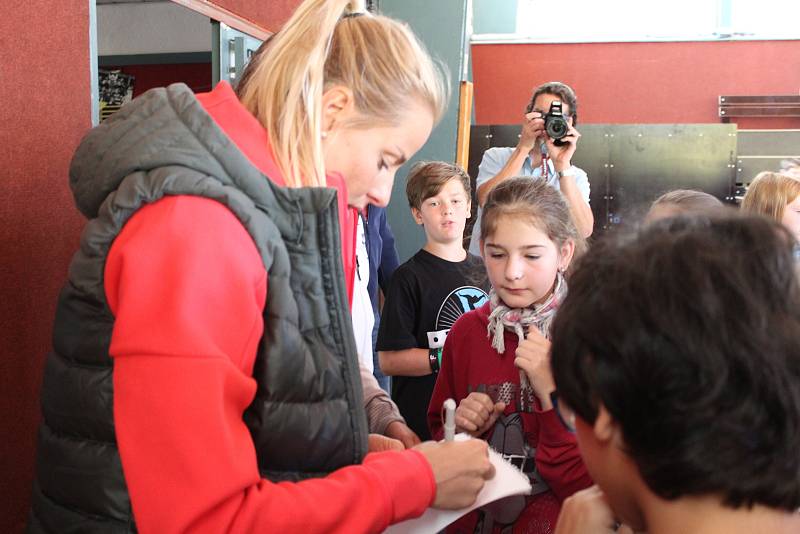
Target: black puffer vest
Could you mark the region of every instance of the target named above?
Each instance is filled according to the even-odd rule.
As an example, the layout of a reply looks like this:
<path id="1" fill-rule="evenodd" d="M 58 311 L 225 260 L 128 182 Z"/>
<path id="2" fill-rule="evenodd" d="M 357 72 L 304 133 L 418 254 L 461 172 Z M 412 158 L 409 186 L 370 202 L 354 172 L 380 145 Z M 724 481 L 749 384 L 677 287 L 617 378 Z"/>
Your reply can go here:
<path id="1" fill-rule="evenodd" d="M 251 165 L 213 121 L 186 86 L 178 84 L 146 93 L 85 137 L 73 160 L 69 176 L 78 207 L 89 219 L 58 302 L 54 331 L 54 351 L 47 356 L 42 393 L 43 422 L 40 427 L 32 508 L 28 529 L 32 532 L 130 532 L 136 529 L 116 443 L 113 415 L 113 360 L 107 355 L 115 320 L 105 299 L 103 276 L 108 250 L 125 223 L 141 207 L 168 195 L 198 195 L 218 201 L 228 207 L 252 236 L 268 273 L 269 289 L 264 314 L 264 331 L 254 369 L 258 394 L 243 416 L 253 438 L 262 475 L 273 480 L 294 480 L 322 476 L 340 467 L 361 462 L 365 454 L 368 432 L 343 271 L 335 189 L 289 189 L 277 187 Z"/>

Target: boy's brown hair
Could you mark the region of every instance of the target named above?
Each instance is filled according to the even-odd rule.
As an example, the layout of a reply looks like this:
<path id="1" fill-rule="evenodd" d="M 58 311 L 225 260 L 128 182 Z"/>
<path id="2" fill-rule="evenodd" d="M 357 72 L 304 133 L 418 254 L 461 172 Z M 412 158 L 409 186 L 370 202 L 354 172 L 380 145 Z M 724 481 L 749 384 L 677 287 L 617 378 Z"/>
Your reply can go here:
<path id="1" fill-rule="evenodd" d="M 439 161 L 433 162 L 426 162 L 422 161 L 415 164 L 411 169 L 407 178 L 406 193 L 410 208 L 420 209 L 422 204 L 425 200 L 438 194 L 446 183 L 452 179 L 458 179 L 464 188 L 468 200 L 471 199 L 471 192 L 470 177 L 463 168 L 457 165 Z"/>

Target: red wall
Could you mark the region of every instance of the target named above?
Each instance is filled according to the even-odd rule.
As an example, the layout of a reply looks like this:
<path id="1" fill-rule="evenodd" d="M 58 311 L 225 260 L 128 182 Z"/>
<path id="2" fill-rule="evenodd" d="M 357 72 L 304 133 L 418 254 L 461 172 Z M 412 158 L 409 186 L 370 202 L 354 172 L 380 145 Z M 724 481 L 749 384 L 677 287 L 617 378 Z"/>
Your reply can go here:
<path id="1" fill-rule="evenodd" d="M 717 104 L 718 95 L 745 94 L 797 94 L 800 89 L 800 40 L 785 41 L 614 43 L 563 44 L 476 44 L 472 46 L 472 57 L 476 120 L 477 124 L 507 124 L 519 122 L 534 87 L 546 81 L 556 80 L 571 84 L 579 97 L 579 123 L 719 123 Z M 751 119 L 739 121 L 739 128 L 800 128 L 800 118 Z"/>
<path id="2" fill-rule="evenodd" d="M 210 0 L 209 3 L 217 5 L 245 18 L 273 32 L 278 31 L 282 25 L 290 16 L 296 7 L 300 4 L 300 0 Z"/>
<path id="3" fill-rule="evenodd" d="M 74 207 L 68 187 L 68 164 L 80 137 L 90 126 L 90 100 L 88 0 L 27 0 L 5 10 L 0 21 L 0 55 L 3 59 L 0 74 L 0 240 L 0 435 L 0 532 L 20 532 L 27 514 L 31 485 L 39 409 L 38 400 L 44 354 L 50 349 L 53 314 L 58 291 L 64 281 L 69 259 L 76 248 L 83 220 Z"/>

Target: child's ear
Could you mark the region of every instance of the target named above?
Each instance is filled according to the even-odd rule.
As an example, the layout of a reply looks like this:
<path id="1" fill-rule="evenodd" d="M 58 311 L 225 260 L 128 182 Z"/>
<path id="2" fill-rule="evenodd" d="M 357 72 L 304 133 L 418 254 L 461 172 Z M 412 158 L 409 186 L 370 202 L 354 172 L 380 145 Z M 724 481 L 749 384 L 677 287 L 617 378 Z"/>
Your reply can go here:
<path id="1" fill-rule="evenodd" d="M 421 215 L 420 210 L 414 207 L 411 207 L 411 211 L 412 215 L 417 225 L 423 225 L 423 221 Z"/>
<path id="2" fill-rule="evenodd" d="M 617 424 L 603 404 L 600 404 L 598 408 L 598 414 L 592 426 L 594 436 L 599 442 L 607 443 L 614 439 L 617 428 Z"/>
<path id="3" fill-rule="evenodd" d="M 466 213 L 467 211 L 466 217 L 467 219 L 471 218 L 471 198 L 468 197 L 466 205 Z"/>
<path id="4" fill-rule="evenodd" d="M 559 252 L 559 269 L 562 271 L 566 271 L 570 264 L 575 250 L 575 242 L 571 239 L 567 239 L 562 245 Z"/>
<path id="5" fill-rule="evenodd" d="M 480 250 L 479 249 L 480 256 L 485 262 L 484 245 L 484 240 L 482 239 L 479 240 L 479 244 Z"/>
<path id="6" fill-rule="evenodd" d="M 322 131 L 327 132 L 331 130 L 335 127 L 337 122 L 341 117 L 343 112 L 347 112 L 354 104 L 354 97 L 352 91 L 347 86 L 337 85 L 330 88 L 323 93 L 322 100 Z"/>

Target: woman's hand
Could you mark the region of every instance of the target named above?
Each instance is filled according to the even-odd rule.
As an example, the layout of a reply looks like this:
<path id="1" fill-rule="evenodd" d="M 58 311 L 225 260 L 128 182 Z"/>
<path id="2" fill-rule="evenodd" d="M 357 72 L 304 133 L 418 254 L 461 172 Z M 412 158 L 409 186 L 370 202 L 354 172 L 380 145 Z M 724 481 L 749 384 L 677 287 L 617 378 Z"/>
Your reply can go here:
<path id="1" fill-rule="evenodd" d="M 535 147 L 536 140 L 544 135 L 544 122 L 541 112 L 533 111 L 524 115 L 518 146 L 527 154 Z"/>
<path id="2" fill-rule="evenodd" d="M 466 441 L 440 442 L 425 442 L 413 448 L 423 454 L 431 466 L 436 483 L 436 496 L 432 507 L 446 509 L 458 509 L 472 505 L 475 501 L 486 480 L 491 479 L 494 475 L 494 469 L 488 458 L 488 444 L 482 440 L 473 439 Z"/>
<path id="3" fill-rule="evenodd" d="M 552 161 L 556 171 L 564 170 L 571 166 L 571 160 L 576 150 L 578 141 L 581 135 L 575 128 L 569 125 L 567 135 L 560 140 L 562 144 L 556 146 L 551 138 L 546 137 L 546 142 L 548 154 Z"/>
<path id="4" fill-rule="evenodd" d="M 380 452 L 394 450 L 404 450 L 404 445 L 399 440 L 378 434 L 368 434 L 368 452 Z"/>
<path id="5" fill-rule="evenodd" d="M 555 386 L 550 367 L 550 349 L 551 343 L 535 328 L 531 328 L 526 339 L 520 342 L 516 350 L 515 365 L 524 371 L 544 411 L 552 408 L 550 393 L 555 390 Z"/>
<path id="6" fill-rule="evenodd" d="M 473 392 L 459 403 L 455 413 L 455 418 L 456 430 L 466 432 L 475 437 L 483 435 L 488 429 L 492 427 L 499 416 L 505 410 L 506 404 L 502 402 L 494 403 L 487 394 L 478 392 Z"/>
<path id="7" fill-rule="evenodd" d="M 401 442 L 405 448 L 411 448 L 421 443 L 421 441 L 417 434 L 404 423 L 400 421 L 394 421 L 386 427 L 384 433 L 385 435 Z"/>

